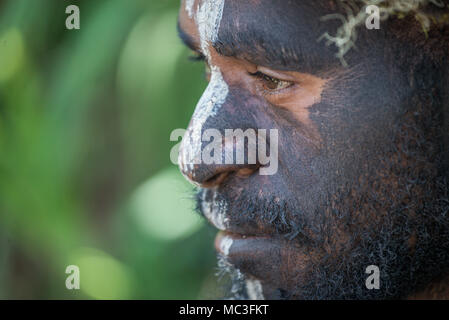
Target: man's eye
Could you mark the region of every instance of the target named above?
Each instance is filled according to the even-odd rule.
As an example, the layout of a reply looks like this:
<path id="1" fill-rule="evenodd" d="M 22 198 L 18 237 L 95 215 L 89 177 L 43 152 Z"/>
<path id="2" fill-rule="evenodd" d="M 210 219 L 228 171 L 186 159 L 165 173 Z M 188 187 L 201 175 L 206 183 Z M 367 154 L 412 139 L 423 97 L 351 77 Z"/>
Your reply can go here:
<path id="1" fill-rule="evenodd" d="M 187 58 L 191 61 L 196 62 L 200 62 L 205 61 L 205 57 L 202 53 L 196 52 L 192 52 L 192 54 Z"/>
<path id="2" fill-rule="evenodd" d="M 206 58 L 203 54 L 199 52 L 193 51 L 191 55 L 187 58 L 191 61 L 196 62 L 204 62 L 205 64 L 205 69 L 204 76 L 207 82 L 208 80 L 209 82 L 211 75 L 211 70 L 209 65 L 206 60 Z"/>
<path id="3" fill-rule="evenodd" d="M 294 83 L 290 81 L 281 80 L 270 76 L 258 71 L 257 73 L 251 74 L 255 77 L 258 78 L 261 83 L 262 83 L 263 89 L 269 92 L 274 92 L 291 87 Z"/>

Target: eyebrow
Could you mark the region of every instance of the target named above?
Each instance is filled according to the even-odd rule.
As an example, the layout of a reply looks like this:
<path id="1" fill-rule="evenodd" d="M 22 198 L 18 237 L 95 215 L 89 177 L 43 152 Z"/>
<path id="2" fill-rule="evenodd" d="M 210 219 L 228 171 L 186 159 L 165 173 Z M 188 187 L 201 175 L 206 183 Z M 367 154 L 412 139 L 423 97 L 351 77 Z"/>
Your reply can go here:
<path id="1" fill-rule="evenodd" d="M 249 38 L 242 39 L 241 37 L 237 38 L 230 38 L 227 34 L 223 34 L 225 35 L 220 36 L 218 41 L 212 45 L 217 51 L 220 55 L 227 56 L 237 57 L 237 58 L 245 56 L 248 58 L 253 54 L 254 55 L 254 60 L 259 60 L 255 56 L 261 56 L 265 57 L 265 62 L 268 62 L 268 60 L 274 60 L 273 58 L 283 57 L 284 52 L 274 52 L 277 50 L 271 50 L 272 59 L 269 59 L 268 55 L 269 51 L 265 50 L 258 52 L 254 52 L 253 48 L 257 46 L 253 43 L 246 43 Z M 177 29 L 178 35 L 181 40 L 187 47 L 193 51 L 199 52 L 200 48 L 196 45 L 194 40 L 187 32 L 183 30 L 178 20 Z M 269 40 L 262 39 L 260 43 L 269 43 Z M 283 65 L 286 65 L 285 61 L 283 61 Z M 262 37 L 256 37 L 260 39 Z"/>
<path id="2" fill-rule="evenodd" d="M 282 70 L 291 69 L 303 65 L 312 58 L 310 50 L 313 44 L 309 42 L 308 43 L 305 36 L 299 37 L 294 30 L 278 30 L 279 27 L 271 25 L 267 27 L 257 24 L 249 23 L 241 25 L 239 29 L 233 28 L 233 21 L 227 21 L 222 24 L 217 40 L 213 45 L 216 51 L 223 56 L 229 56 L 248 60 L 255 64 Z M 297 41 L 291 41 L 293 37 Z"/>
<path id="3" fill-rule="evenodd" d="M 283 32 L 275 31 L 278 36 L 273 36 L 272 24 L 269 30 L 253 24 L 247 25 L 237 33 L 232 27 L 232 23 L 230 20 L 226 26 L 223 20 L 219 33 L 218 38 L 213 44 L 214 49 L 222 56 L 233 57 L 246 60 L 257 65 L 263 66 L 274 69 L 287 71 L 316 72 L 329 67 L 329 61 L 339 61 L 332 56 L 332 60 L 323 58 L 323 46 L 317 46 L 317 39 L 311 38 L 309 34 L 300 36 L 293 34 L 289 34 L 287 30 Z M 200 47 L 192 37 L 186 31 L 182 29 L 178 19 L 177 26 L 178 36 L 187 47 L 196 52 L 202 54 Z M 292 37 L 298 40 L 292 42 Z"/>

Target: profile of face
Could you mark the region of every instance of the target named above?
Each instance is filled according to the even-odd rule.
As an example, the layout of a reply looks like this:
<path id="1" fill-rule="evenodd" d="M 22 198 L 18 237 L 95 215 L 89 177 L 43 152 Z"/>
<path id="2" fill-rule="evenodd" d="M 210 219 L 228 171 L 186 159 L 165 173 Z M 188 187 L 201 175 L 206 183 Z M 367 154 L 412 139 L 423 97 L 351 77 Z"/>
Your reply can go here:
<path id="1" fill-rule="evenodd" d="M 237 284 L 234 288 L 237 297 L 280 299 L 334 299 L 405 298 L 418 293 L 449 271 L 449 201 L 446 173 L 444 104 L 448 101 L 448 70 L 443 63 L 447 54 L 440 50 L 417 50 L 415 44 L 427 39 L 413 19 L 385 21 L 380 30 L 360 29 L 355 49 L 345 56 L 347 68 L 335 57 L 336 49 L 317 39 L 326 32 L 334 32 L 342 22 L 337 19 L 323 21 L 321 17 L 344 11 L 336 1 L 228 0 L 182 0 L 178 25 L 181 38 L 206 64 L 209 84 L 197 105 L 188 128 L 190 136 L 182 142 L 179 159 L 182 174 L 198 187 L 198 210 L 220 231 L 215 242 L 223 266 L 233 270 Z M 227 129 L 278 130 L 277 172 L 270 175 L 259 174 L 264 165 L 259 162 L 239 164 L 197 163 L 193 165 L 183 162 L 188 152 L 200 152 L 206 144 L 201 134 L 209 128 L 223 133 Z M 378 268 L 379 286 L 374 288 L 367 286 L 369 265 Z M 275 143 L 266 138 L 263 143 Z"/>

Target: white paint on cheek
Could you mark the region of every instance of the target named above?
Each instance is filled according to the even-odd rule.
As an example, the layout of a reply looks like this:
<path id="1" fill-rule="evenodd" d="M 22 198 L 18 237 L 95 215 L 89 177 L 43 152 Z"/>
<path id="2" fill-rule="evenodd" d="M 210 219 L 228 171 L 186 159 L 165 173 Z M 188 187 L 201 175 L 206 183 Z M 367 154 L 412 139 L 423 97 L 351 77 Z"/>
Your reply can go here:
<path id="1" fill-rule="evenodd" d="M 246 285 L 248 296 L 250 300 L 264 300 L 262 284 L 259 280 L 251 279 L 247 279 L 246 281 Z"/>
<path id="2" fill-rule="evenodd" d="M 191 155 L 190 158 L 193 159 L 193 163 L 201 163 L 202 159 L 202 133 L 203 127 L 209 117 L 215 116 L 220 108 L 226 100 L 229 90 L 227 84 L 226 84 L 218 67 L 216 67 L 212 72 L 210 82 L 197 105 L 194 113 L 192 117 L 192 122 L 189 128 L 190 137 L 191 141 L 190 148 Z"/>

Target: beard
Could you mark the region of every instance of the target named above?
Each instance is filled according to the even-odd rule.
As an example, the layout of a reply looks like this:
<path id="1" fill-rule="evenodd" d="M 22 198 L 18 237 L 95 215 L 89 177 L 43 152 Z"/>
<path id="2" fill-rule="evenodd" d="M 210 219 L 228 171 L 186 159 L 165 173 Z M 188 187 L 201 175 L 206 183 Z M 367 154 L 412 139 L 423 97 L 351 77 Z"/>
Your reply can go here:
<path id="1" fill-rule="evenodd" d="M 329 205 L 332 215 L 315 212 L 314 219 L 303 219 L 301 224 L 287 219 L 295 209 L 289 203 L 270 200 L 253 202 L 250 195 L 241 196 L 238 203 L 240 212 L 245 212 L 251 216 L 260 215 L 270 219 L 281 235 L 299 243 L 307 252 L 314 252 L 303 273 L 303 279 L 294 284 L 294 289 L 283 288 L 274 283 L 263 283 L 264 288 L 268 285 L 274 292 L 272 296 L 281 299 L 393 299 L 404 298 L 423 289 L 434 280 L 446 275 L 449 264 L 449 199 L 447 194 L 448 186 L 445 177 L 441 177 L 433 184 L 434 189 L 426 195 L 402 205 L 392 207 L 380 217 L 372 217 L 379 211 L 365 212 L 364 218 L 354 213 L 354 207 L 336 207 L 336 202 L 342 204 L 348 203 L 347 195 L 349 190 L 340 194 L 340 201 L 333 195 Z M 230 287 L 230 298 L 239 299 L 248 299 L 245 283 L 251 276 L 243 274 L 227 260 L 226 256 L 218 255 L 220 276 L 227 274 L 232 283 Z M 364 272 L 369 265 L 374 265 L 380 268 L 380 289 L 367 290 L 366 281 L 369 275 Z M 378 210 L 379 197 L 364 199 Z M 409 184 L 398 193 L 412 195 L 409 191 L 414 189 Z M 383 203 L 393 203 L 398 199 L 381 197 Z M 198 195 L 199 209 L 204 198 Z M 344 242 L 340 237 L 344 234 Z"/>
<path id="2" fill-rule="evenodd" d="M 258 179 L 254 178 L 248 182 L 231 177 L 222 183 L 213 194 L 203 189 L 197 194 L 197 208 L 200 213 L 215 201 L 227 208 L 230 220 L 246 231 L 263 226 L 270 236 L 286 238 L 287 245 L 294 244 L 303 254 L 304 261 L 295 261 L 302 270 L 277 277 L 260 279 L 264 291 L 270 291 L 269 298 L 290 299 L 396 299 L 405 298 L 424 289 L 433 282 L 449 275 L 449 198 L 448 167 L 442 129 L 443 109 L 441 88 L 433 88 L 438 72 L 425 65 L 416 67 L 414 83 L 421 87 L 400 90 L 388 105 L 376 106 L 377 100 L 370 98 L 380 91 L 388 92 L 388 79 L 378 87 L 370 85 L 368 78 L 352 77 L 348 80 L 340 79 L 313 109 L 311 119 L 318 124 L 324 150 L 308 162 L 304 159 L 308 153 L 294 150 L 300 141 L 289 140 L 280 145 L 281 164 L 292 164 L 290 169 L 280 165 L 278 174 L 262 186 L 263 196 L 258 195 Z M 255 264 L 241 272 L 228 257 L 219 256 L 219 266 L 223 273 L 228 273 L 233 283 L 230 294 L 237 298 L 248 298 L 245 282 L 257 277 Z M 379 289 L 368 290 L 366 268 L 372 265 L 379 267 Z M 318 179 L 300 190 L 308 176 L 297 172 L 301 166 L 313 168 Z M 349 87 L 369 88 L 373 91 L 360 90 L 348 99 L 344 94 Z M 271 264 L 271 273 L 281 274 L 282 265 Z M 288 161 L 302 156 L 300 164 Z M 400 74 L 408 74 L 411 70 L 398 70 Z M 365 106 L 345 109 L 340 106 Z M 275 260 L 260 261 L 256 263 L 270 263 Z M 385 70 L 385 74 L 391 74 L 392 70 Z"/>
<path id="3" fill-rule="evenodd" d="M 415 102 L 414 108 L 394 123 L 392 139 L 380 152 L 371 153 L 359 162 L 365 164 L 364 168 L 371 168 L 367 172 L 353 168 L 354 160 L 330 159 L 322 168 L 329 172 L 349 172 L 346 176 L 333 177 L 326 191 L 321 192 L 319 204 L 300 200 L 291 196 L 281 199 L 275 195 L 260 197 L 250 191 L 235 191 L 235 180 L 226 181 L 218 188 L 212 201 L 205 190 L 200 190 L 197 195 L 197 209 L 201 214 L 204 206 L 214 200 L 230 205 L 231 211 L 242 216 L 243 224 L 269 225 L 274 235 L 297 243 L 308 256 L 300 277 L 291 277 L 288 281 L 294 284 L 287 287 L 280 283 L 268 283 L 261 279 L 264 290 L 269 288 L 271 298 L 288 299 L 396 299 L 405 298 L 424 289 L 427 285 L 447 275 L 449 268 L 449 187 L 440 130 L 440 113 L 430 104 Z M 219 267 L 222 273 L 228 273 L 232 281 L 231 294 L 234 298 L 248 298 L 245 280 L 254 278 L 250 273 L 244 274 L 223 256 L 219 256 Z M 376 265 L 380 271 L 380 288 L 369 290 L 365 284 L 369 275 L 365 271 L 369 265 Z M 329 154 L 336 154 L 335 150 L 329 150 Z"/>

